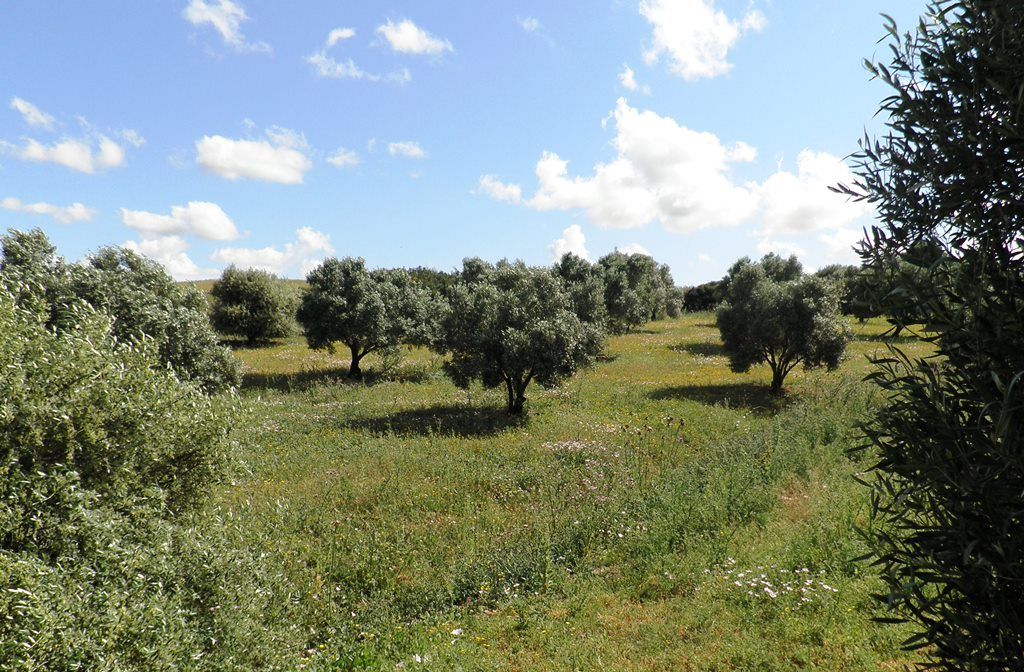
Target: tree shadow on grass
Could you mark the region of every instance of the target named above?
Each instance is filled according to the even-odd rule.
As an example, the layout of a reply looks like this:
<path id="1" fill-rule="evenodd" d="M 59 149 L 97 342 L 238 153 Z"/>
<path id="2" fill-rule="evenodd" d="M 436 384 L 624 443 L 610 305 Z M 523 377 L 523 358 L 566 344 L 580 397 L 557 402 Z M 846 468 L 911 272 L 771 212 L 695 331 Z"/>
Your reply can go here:
<path id="1" fill-rule="evenodd" d="M 698 343 L 682 343 L 670 346 L 670 349 L 677 352 L 685 352 L 696 356 L 709 357 L 725 356 L 724 346 L 720 343 L 708 342 L 702 342 Z"/>
<path id="2" fill-rule="evenodd" d="M 921 336 L 907 333 L 896 336 L 884 334 L 857 334 L 854 339 L 858 341 L 897 344 L 908 344 L 922 342 Z"/>
<path id="3" fill-rule="evenodd" d="M 401 411 L 383 416 L 355 419 L 345 423 L 345 427 L 364 431 L 377 435 L 422 436 L 455 436 L 460 438 L 491 436 L 525 425 L 526 417 L 509 416 L 503 407 L 476 407 L 461 405 L 436 405 L 429 407 Z"/>
<path id="4" fill-rule="evenodd" d="M 242 390 L 274 390 L 284 392 L 302 391 L 321 385 L 329 384 L 344 385 L 360 385 L 369 386 L 385 382 L 420 383 L 431 377 L 432 372 L 418 368 L 405 368 L 385 373 L 370 370 L 364 371 L 363 379 L 359 381 L 348 378 L 348 366 L 305 370 L 300 372 L 281 374 L 257 373 L 244 373 L 241 386 Z"/>
<path id="5" fill-rule="evenodd" d="M 786 407 L 791 401 L 789 397 L 772 395 L 767 385 L 748 383 L 733 383 L 735 384 L 673 386 L 656 389 L 649 393 L 650 398 L 656 400 L 687 400 L 710 406 L 720 406 L 726 408 L 740 408 L 752 411 L 760 415 L 772 415 Z"/>

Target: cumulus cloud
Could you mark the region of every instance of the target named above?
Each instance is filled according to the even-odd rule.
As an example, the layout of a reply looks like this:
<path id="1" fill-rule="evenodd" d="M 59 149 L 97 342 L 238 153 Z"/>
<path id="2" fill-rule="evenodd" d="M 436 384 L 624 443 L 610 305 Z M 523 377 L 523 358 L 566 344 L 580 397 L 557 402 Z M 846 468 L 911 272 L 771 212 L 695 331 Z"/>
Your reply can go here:
<path id="1" fill-rule="evenodd" d="M 766 245 L 779 246 L 787 234 L 841 231 L 872 211 L 869 205 L 853 202 L 828 190 L 830 185 L 853 180 L 843 161 L 827 153 L 806 150 L 798 155 L 796 173 L 779 168 L 762 182 L 740 182 L 731 172 L 735 165 L 755 161 L 758 151 L 746 143 L 725 144 L 714 134 L 692 130 L 667 117 L 631 107 L 621 98 L 609 118 L 614 123 L 615 135 L 612 144 L 618 154 L 609 162 L 595 165 L 591 176 L 571 176 L 568 162 L 552 152 L 544 152 L 536 165 L 538 188 L 532 196 L 524 197 L 521 186 L 502 182 L 496 175 L 485 175 L 479 179 L 476 191 L 501 201 L 541 211 L 582 211 L 591 223 L 603 228 L 639 228 L 657 220 L 668 231 L 679 233 L 758 222 L 764 227 L 757 232 Z"/>
<path id="2" fill-rule="evenodd" d="M 227 265 L 233 264 L 239 267 L 259 269 L 283 275 L 296 270 L 303 274 L 309 271 L 326 256 L 334 252 L 328 235 L 306 227 L 296 230 L 296 241 L 285 244 L 281 249 L 275 247 L 253 248 L 222 248 L 215 251 L 210 258 L 215 262 Z"/>
<path id="3" fill-rule="evenodd" d="M 388 144 L 388 153 L 392 156 L 397 156 L 415 159 L 424 159 L 428 155 L 418 142 L 410 141 L 404 141 L 402 142 L 392 142 Z"/>
<path id="4" fill-rule="evenodd" d="M 251 42 L 247 41 L 241 29 L 241 23 L 250 20 L 243 7 L 229 0 L 220 0 L 208 3 L 203 0 L 192 0 L 183 12 L 183 16 L 188 22 L 197 27 L 207 25 L 215 29 L 220 35 L 224 43 L 239 52 L 256 52 L 271 53 L 271 48 L 266 42 Z"/>
<path id="5" fill-rule="evenodd" d="M 567 253 L 571 253 L 584 259 L 589 259 L 589 252 L 586 247 L 585 241 L 585 237 L 580 226 L 575 223 L 562 232 L 562 236 L 553 242 L 549 247 L 553 260 L 558 261 Z"/>
<path id="6" fill-rule="evenodd" d="M 475 193 L 482 193 L 489 196 L 495 200 L 509 203 L 518 204 L 522 202 L 522 188 L 518 185 L 502 183 L 495 175 L 484 175 L 479 180 Z"/>
<path id="7" fill-rule="evenodd" d="M 66 138 L 51 144 L 45 144 L 30 138 L 25 140 L 22 146 L 4 143 L 3 148 L 9 153 L 22 160 L 40 163 L 54 163 L 82 173 L 91 174 L 107 169 L 122 166 L 125 161 L 125 153 L 122 147 L 105 135 L 100 134 L 93 138 L 80 139 Z"/>
<path id="8" fill-rule="evenodd" d="M 182 237 L 171 235 L 135 241 L 127 241 L 122 245 L 126 248 L 132 250 L 161 264 L 177 280 L 196 280 L 213 277 L 218 274 L 215 269 L 201 269 L 188 255 L 189 244 Z"/>
<path id="9" fill-rule="evenodd" d="M 617 75 L 621 86 L 629 91 L 640 92 L 646 94 L 650 94 L 650 87 L 646 85 L 640 85 L 636 80 L 635 73 L 628 64 L 623 64 L 623 70 Z"/>
<path id="10" fill-rule="evenodd" d="M 355 166 L 361 162 L 359 156 L 356 151 L 340 148 L 327 157 L 325 161 L 334 166 L 340 168 Z"/>
<path id="11" fill-rule="evenodd" d="M 823 229 L 840 229 L 872 211 L 871 204 L 853 202 L 829 190 L 827 186 L 842 183 L 852 183 L 854 178 L 846 164 L 840 159 L 827 153 L 804 150 L 797 156 L 797 173 L 780 170 L 763 182 L 757 189 L 761 204 L 761 215 L 766 234 L 775 235 L 794 234 Z"/>
<path id="12" fill-rule="evenodd" d="M 771 253 L 784 257 L 794 255 L 801 259 L 807 256 L 806 250 L 800 245 L 793 241 L 789 241 L 769 239 L 763 239 L 757 243 L 757 249 L 759 254 L 764 255 Z"/>
<path id="13" fill-rule="evenodd" d="M 620 252 L 627 255 L 636 254 L 651 256 L 650 252 L 643 246 L 637 243 L 634 243 L 615 248 Z"/>
<path id="14" fill-rule="evenodd" d="M 405 84 L 411 80 L 411 74 L 408 69 L 403 68 L 384 75 L 368 72 L 359 67 L 351 58 L 340 60 L 336 59 L 327 52 L 339 43 L 353 38 L 357 32 L 353 28 L 336 28 L 329 32 L 323 48 L 307 57 L 305 61 L 311 65 L 315 74 L 319 77 L 333 79 L 363 80 L 374 82 L 384 81 L 401 84 Z"/>
<path id="15" fill-rule="evenodd" d="M 0 201 L 0 208 L 10 211 L 28 214 L 49 216 L 56 222 L 60 224 L 69 224 L 73 222 L 90 222 L 97 212 L 77 202 L 69 206 L 58 206 L 44 202 L 32 203 L 25 203 L 16 198 L 8 197 Z"/>
<path id="16" fill-rule="evenodd" d="M 189 202 L 186 206 L 173 206 L 169 215 L 164 215 L 143 211 L 121 209 L 122 222 L 128 227 L 138 231 L 143 238 L 150 239 L 161 237 L 187 235 L 194 236 L 207 240 L 224 241 L 238 239 L 239 233 L 234 223 L 217 204 L 206 202 Z"/>
<path id="17" fill-rule="evenodd" d="M 52 116 L 43 112 L 33 104 L 18 97 L 13 97 L 10 102 L 10 109 L 14 110 L 20 113 L 25 123 L 31 126 L 40 128 L 53 131 L 55 120 Z"/>
<path id="18" fill-rule="evenodd" d="M 331 30 L 325 43 L 325 48 L 330 49 L 340 42 L 351 39 L 356 36 L 356 30 L 352 28 L 336 28 Z"/>
<path id="19" fill-rule="evenodd" d="M 437 38 L 416 25 L 410 20 L 406 19 L 396 23 L 389 19 L 386 23 L 378 27 L 376 31 L 388 44 L 392 50 L 399 53 L 415 55 L 437 55 L 454 50 L 450 40 Z"/>
<path id="20" fill-rule="evenodd" d="M 230 139 L 219 135 L 205 136 L 196 142 L 196 162 L 206 170 L 229 180 L 247 179 L 282 184 L 299 184 L 303 182 L 304 174 L 312 168 L 312 164 L 306 153 L 308 147 L 302 135 L 288 129 L 272 128 L 266 131 L 267 140 L 242 140 Z"/>
<path id="21" fill-rule="evenodd" d="M 657 63 L 664 54 L 668 57 L 670 72 L 689 81 L 715 77 L 727 73 L 732 67 L 728 60 L 728 53 L 744 33 L 763 31 L 767 20 L 760 11 L 751 8 L 739 19 L 731 18 L 715 7 L 715 0 L 641 0 L 639 7 L 640 13 L 652 26 L 651 46 L 644 53 L 645 62 L 649 65 Z"/>

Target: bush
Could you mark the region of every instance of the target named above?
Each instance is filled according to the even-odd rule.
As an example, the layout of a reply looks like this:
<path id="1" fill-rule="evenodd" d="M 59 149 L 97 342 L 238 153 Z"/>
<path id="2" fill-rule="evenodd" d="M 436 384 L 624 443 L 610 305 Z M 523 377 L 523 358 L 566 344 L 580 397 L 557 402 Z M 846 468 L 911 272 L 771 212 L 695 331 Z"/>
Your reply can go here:
<path id="1" fill-rule="evenodd" d="M 228 350 L 221 346 L 208 320 L 206 297 L 197 289 L 176 283 L 159 264 L 122 248 L 103 248 L 81 264 L 68 264 L 58 256 L 42 232 L 37 230 L 27 233 L 14 231 L 1 239 L 3 253 L 0 263 L 0 284 L 14 291 L 19 305 L 45 312 L 49 326 L 61 329 L 70 306 L 84 302 L 110 316 L 112 336 L 124 343 L 153 339 L 160 365 L 171 367 L 182 380 L 195 382 L 208 392 L 221 391 L 240 383 L 240 366 Z"/>
<path id="2" fill-rule="evenodd" d="M 210 397 L 159 365 L 153 340 L 118 342 L 110 319 L 81 301 L 62 312 L 59 332 L 48 327 L 49 313 L 17 306 L 15 293 L 0 287 L 0 497 L 0 575 L 1 669 L 104 670 L 223 669 L 265 664 L 271 653 L 252 632 L 260 632 L 269 596 L 259 578 L 264 572 L 243 549 L 222 541 L 224 527 L 212 533 L 189 526 L 222 462 L 228 418 L 223 399 Z M 261 596 L 245 594 L 259 589 Z"/>
<path id="3" fill-rule="evenodd" d="M 293 329 L 295 307 L 292 294 L 288 292 L 283 282 L 271 273 L 259 270 L 240 270 L 232 265 L 224 270 L 221 277 L 211 288 L 212 304 L 211 321 L 215 329 L 223 334 L 243 337 L 250 346 L 258 342 L 289 335 Z"/>
<path id="4" fill-rule="evenodd" d="M 1018 2 L 936 0 L 914 34 L 901 35 L 890 21 L 891 64 L 868 64 L 892 92 L 880 106 L 890 132 L 882 139 L 865 143 L 856 156 L 858 183 L 841 190 L 873 203 L 883 224 L 874 228 L 861 250 L 866 266 L 892 270 L 890 291 L 879 297 L 880 308 L 899 329 L 923 321 L 937 350 L 935 357 L 911 359 L 895 348 L 877 359 L 872 377 L 886 392 L 888 401 L 868 427 L 867 437 L 877 462 L 870 479 L 874 518 L 866 533 L 873 545 L 874 559 L 890 589 L 882 598 L 892 618 L 915 622 L 919 633 L 906 644 L 926 649 L 931 667 L 946 670 L 1024 670 L 1024 520 L 1022 516 L 1024 409 L 1024 200 L 1024 143 L 1024 108 L 1021 104 L 1021 83 L 1024 79 L 1024 5 Z"/>

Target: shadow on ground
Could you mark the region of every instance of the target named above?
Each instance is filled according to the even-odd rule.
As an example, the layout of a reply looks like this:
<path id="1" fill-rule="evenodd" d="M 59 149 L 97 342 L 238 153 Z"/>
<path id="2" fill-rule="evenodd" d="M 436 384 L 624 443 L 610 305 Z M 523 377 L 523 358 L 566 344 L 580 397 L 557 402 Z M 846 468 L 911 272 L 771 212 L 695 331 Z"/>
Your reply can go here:
<path id="1" fill-rule="evenodd" d="M 664 387 L 649 392 L 649 398 L 656 400 L 687 400 L 711 406 L 720 406 L 728 408 L 741 408 L 750 410 L 760 414 L 773 414 L 783 409 L 791 401 L 787 396 L 777 397 L 772 395 L 766 385 L 749 383 L 737 383 L 733 384 L 709 385 L 691 385 Z"/>
<path id="2" fill-rule="evenodd" d="M 426 436 L 439 435 L 444 436 L 471 437 L 492 436 L 510 429 L 523 426 L 526 421 L 524 417 L 509 416 L 503 407 L 477 407 L 462 405 L 436 405 L 431 407 L 399 411 L 385 416 L 355 419 L 344 424 L 348 428 L 362 430 L 375 435 Z"/>
<path id="3" fill-rule="evenodd" d="M 677 352 L 685 352 L 697 356 L 710 357 L 725 356 L 724 346 L 720 343 L 708 342 L 701 342 L 699 343 L 681 343 L 676 345 L 670 346 L 670 349 Z"/>
<path id="4" fill-rule="evenodd" d="M 355 381 L 348 378 L 348 366 L 306 370 L 294 373 L 282 374 L 244 373 L 241 388 L 245 390 L 273 390 L 285 392 L 300 391 L 326 384 L 349 385 L 373 385 L 385 382 L 420 383 L 431 377 L 433 372 L 424 369 L 404 368 L 384 374 L 372 371 L 364 371 L 363 381 Z"/>
<path id="5" fill-rule="evenodd" d="M 908 333 L 904 333 L 898 336 L 885 334 L 859 334 L 855 336 L 855 340 L 865 342 L 872 342 L 896 344 L 907 344 L 919 342 L 922 340 L 919 336 Z"/>

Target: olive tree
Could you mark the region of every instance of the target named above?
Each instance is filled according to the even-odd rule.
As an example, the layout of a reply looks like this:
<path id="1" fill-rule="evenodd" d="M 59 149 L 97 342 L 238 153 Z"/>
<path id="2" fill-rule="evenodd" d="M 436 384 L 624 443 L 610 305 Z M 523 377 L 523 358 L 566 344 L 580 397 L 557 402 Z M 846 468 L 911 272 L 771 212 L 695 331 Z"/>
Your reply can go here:
<path id="1" fill-rule="evenodd" d="M 240 366 L 230 352 L 222 346 L 209 321 L 206 296 L 196 288 L 175 282 L 161 265 L 124 248 L 105 247 L 78 264 L 67 264 L 39 230 L 28 233 L 13 231 L 1 239 L 0 284 L 14 289 L 19 305 L 47 313 L 49 326 L 59 330 L 64 326 L 70 306 L 82 301 L 110 316 L 113 337 L 123 343 L 152 339 L 156 344 L 160 365 L 171 367 L 181 379 L 197 383 L 209 393 L 222 390 L 240 383 Z"/>
<path id="2" fill-rule="evenodd" d="M 922 321 L 936 354 L 925 358 L 909 356 L 895 347 L 879 358 L 872 378 L 885 390 L 887 401 L 867 428 L 874 519 L 867 531 L 874 558 L 889 589 L 882 597 L 890 610 L 888 618 L 915 622 L 918 630 L 907 645 L 926 649 L 930 667 L 945 670 L 1020 670 L 1024 646 L 1024 518 L 1021 514 L 1024 488 L 1024 230 L 1024 110 L 1020 91 L 1024 76 L 1024 3 L 1001 0 L 932 0 L 916 31 L 902 35 L 889 20 L 890 62 L 867 64 L 889 91 L 880 108 L 889 129 L 883 138 L 865 141 L 854 158 L 857 182 L 839 189 L 873 204 L 881 219 L 860 248 L 866 265 L 895 266 L 919 249 L 939 248 L 938 258 L 916 260 L 914 273 L 894 273 L 892 290 L 878 297 L 880 308 L 899 327 Z"/>
<path id="3" fill-rule="evenodd" d="M 345 258 L 340 260 L 333 258 L 326 260 L 307 275 L 308 289 L 302 298 L 296 315 L 311 348 L 333 350 L 336 343 L 343 343 L 350 350 L 349 378 L 362 379 L 361 360 L 370 353 L 393 350 L 403 344 L 426 345 L 431 340 L 438 313 L 438 304 L 428 289 L 418 284 L 405 271 L 368 271 L 362 258 Z"/>
<path id="4" fill-rule="evenodd" d="M 239 269 L 232 265 L 224 270 L 220 279 L 212 286 L 211 293 L 213 303 L 210 315 L 213 326 L 222 334 L 243 337 L 250 346 L 260 341 L 286 336 L 292 331 L 295 307 L 293 303 L 293 296 L 276 276 L 265 271 L 252 269 Z"/>
<path id="5" fill-rule="evenodd" d="M 600 267 L 572 253 L 566 253 L 555 265 L 553 271 L 562 281 L 566 292 L 569 296 L 573 311 L 582 321 L 603 327 L 607 319 L 607 311 L 604 300 L 604 282 Z"/>
<path id="6" fill-rule="evenodd" d="M 813 276 L 779 280 L 774 277 L 793 277 L 792 269 L 778 273 L 779 266 L 770 258 L 767 264 L 742 259 L 731 268 L 728 278 L 728 290 L 725 301 L 717 310 L 717 323 L 732 370 L 743 373 L 756 364 L 767 363 L 772 371 L 771 393 L 781 394 L 785 378 L 792 369 L 801 364 L 808 368 L 823 366 L 834 370 L 841 361 L 851 332 L 839 313 L 839 290 L 835 284 Z"/>
<path id="7" fill-rule="evenodd" d="M 603 332 L 598 326 L 583 321 L 574 313 L 572 303 L 560 280 L 547 269 L 532 268 L 516 263 L 499 265 L 488 274 L 485 281 L 457 283 L 449 292 L 449 305 L 441 322 L 439 337 L 433 347 L 440 353 L 450 355 L 444 370 L 457 386 L 466 387 L 474 380 L 479 380 L 487 388 L 505 386 L 508 414 L 518 415 L 524 412 L 526 388 L 534 381 L 543 386 L 553 386 L 593 362 L 603 347 Z"/>

